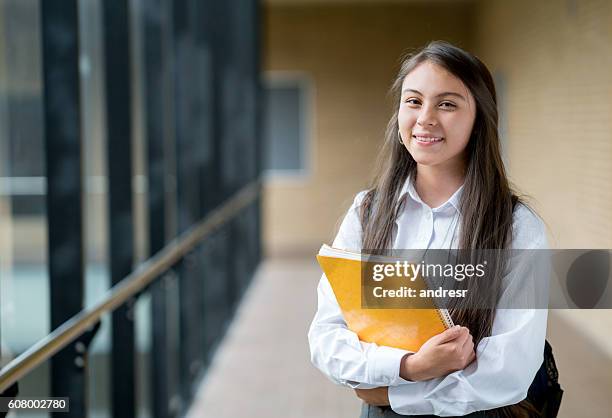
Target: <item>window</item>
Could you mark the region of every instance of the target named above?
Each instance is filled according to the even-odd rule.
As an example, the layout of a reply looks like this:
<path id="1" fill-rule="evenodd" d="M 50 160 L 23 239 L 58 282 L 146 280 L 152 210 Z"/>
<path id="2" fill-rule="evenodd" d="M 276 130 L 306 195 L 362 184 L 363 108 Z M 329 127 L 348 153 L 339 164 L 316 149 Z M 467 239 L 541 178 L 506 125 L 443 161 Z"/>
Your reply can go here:
<path id="1" fill-rule="evenodd" d="M 310 109 L 311 84 L 307 77 L 300 75 L 290 75 L 271 73 L 264 83 L 265 101 L 265 112 L 263 116 L 264 126 L 264 165 L 267 178 L 301 178 L 307 176 L 310 172 Z"/>

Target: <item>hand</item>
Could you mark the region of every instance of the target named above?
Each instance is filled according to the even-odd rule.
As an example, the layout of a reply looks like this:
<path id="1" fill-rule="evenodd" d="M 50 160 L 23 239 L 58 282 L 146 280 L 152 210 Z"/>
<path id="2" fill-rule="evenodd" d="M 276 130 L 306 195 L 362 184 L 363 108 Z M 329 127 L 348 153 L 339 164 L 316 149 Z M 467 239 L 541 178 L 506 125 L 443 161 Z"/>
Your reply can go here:
<path id="1" fill-rule="evenodd" d="M 357 396 L 365 402 L 371 405 L 378 406 L 386 406 L 390 405 L 388 394 L 388 386 L 371 389 L 355 389 Z"/>
<path id="2" fill-rule="evenodd" d="M 446 330 L 442 333 L 430 338 L 416 353 L 407 355 L 402 360 L 400 368 L 400 377 L 406 380 L 419 381 L 444 376 L 455 371 L 465 369 L 475 358 L 474 346 L 472 336 L 466 327 L 455 326 Z"/>

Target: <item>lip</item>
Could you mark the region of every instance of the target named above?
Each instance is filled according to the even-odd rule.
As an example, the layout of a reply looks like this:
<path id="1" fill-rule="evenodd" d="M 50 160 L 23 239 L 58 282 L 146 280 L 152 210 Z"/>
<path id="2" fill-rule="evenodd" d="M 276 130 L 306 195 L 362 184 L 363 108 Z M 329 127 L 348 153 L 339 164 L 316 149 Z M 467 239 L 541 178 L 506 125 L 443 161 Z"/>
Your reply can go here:
<path id="1" fill-rule="evenodd" d="M 441 136 L 438 136 L 430 134 L 422 134 L 418 133 L 412 135 L 413 140 L 419 145 L 422 146 L 432 146 L 439 143 L 443 142 L 445 138 Z M 430 140 L 428 141 L 419 140 L 419 138 L 428 138 L 426 139 L 437 138 L 441 140 L 433 141 Z"/>

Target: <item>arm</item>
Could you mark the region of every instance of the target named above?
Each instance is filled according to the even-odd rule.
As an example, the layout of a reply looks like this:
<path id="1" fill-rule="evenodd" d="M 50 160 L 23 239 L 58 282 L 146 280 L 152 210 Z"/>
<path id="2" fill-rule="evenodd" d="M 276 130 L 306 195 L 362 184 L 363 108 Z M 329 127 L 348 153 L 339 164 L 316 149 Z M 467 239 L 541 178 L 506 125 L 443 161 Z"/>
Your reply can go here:
<path id="1" fill-rule="evenodd" d="M 463 369 L 475 359 L 472 337 L 467 328 L 456 326 L 430 338 L 415 354 L 407 354 L 401 359 L 400 368 L 400 378 L 415 381 L 426 380 L 446 375 L 455 371 Z M 388 386 L 371 389 L 355 389 L 358 397 L 368 404 L 375 405 L 389 405 Z"/>
<path id="2" fill-rule="evenodd" d="M 517 403 L 526 397 L 528 389 L 543 360 L 543 348 L 546 329 L 547 310 L 511 309 L 513 310 L 498 310 L 494 324 L 492 336 L 483 339 L 478 346 L 475 361 L 466 368 L 442 377 L 420 382 L 409 382 L 389 389 L 390 405 L 395 412 L 402 414 L 433 414 L 444 416 L 465 415 L 472 412 Z"/>
<path id="3" fill-rule="evenodd" d="M 329 378 L 336 383 L 355 388 L 372 388 L 399 384 L 402 380 L 399 376 L 399 364 L 407 351 L 360 341 L 357 335 L 347 328 L 333 291 L 324 273 L 319 282 L 317 290 L 318 300 L 318 308 L 308 332 L 308 337 L 312 363 Z M 359 205 L 366 192 L 360 192 L 354 200 L 341 225 L 338 233 L 332 245 L 337 248 L 357 250 L 361 249 L 361 226 L 358 214 Z"/>
<path id="4" fill-rule="evenodd" d="M 406 383 L 404 379 L 423 380 L 462 369 L 474 359 L 472 336 L 467 328 L 456 326 L 428 340 L 417 353 L 413 354 L 408 351 L 359 341 L 358 336 L 347 328 L 328 281 L 323 274 L 318 288 L 319 306 L 309 332 L 309 338 L 312 362 L 325 374 L 337 383 L 360 389 L 368 389 L 379 386 L 391 386 Z"/>
<path id="5" fill-rule="evenodd" d="M 312 362 L 316 367 L 335 383 L 344 385 L 354 388 L 369 388 L 396 385 L 403 381 L 399 376 L 399 367 L 401 360 L 408 352 L 400 349 L 362 342 L 354 332 L 348 329 L 338 306 L 327 278 L 323 274 L 318 287 L 318 308 L 308 333 Z"/>

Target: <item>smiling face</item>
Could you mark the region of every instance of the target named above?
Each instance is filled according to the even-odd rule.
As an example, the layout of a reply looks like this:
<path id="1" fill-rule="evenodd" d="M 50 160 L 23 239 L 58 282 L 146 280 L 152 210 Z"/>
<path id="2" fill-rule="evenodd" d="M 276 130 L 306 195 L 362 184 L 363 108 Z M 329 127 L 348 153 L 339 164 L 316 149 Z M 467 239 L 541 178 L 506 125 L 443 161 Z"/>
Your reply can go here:
<path id="1" fill-rule="evenodd" d="M 414 68 L 403 80 L 398 117 L 400 135 L 404 144 L 417 164 L 428 166 L 465 165 L 465 150 L 470 138 L 476 115 L 476 105 L 472 94 L 462 81 L 440 66 L 429 61 L 425 61 Z"/>

